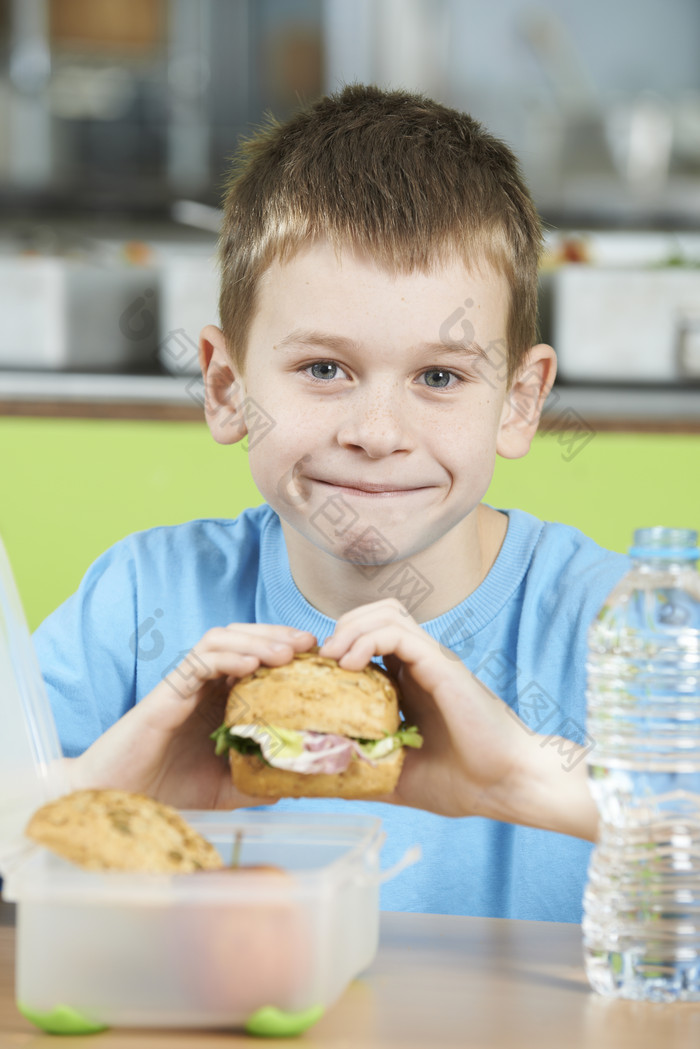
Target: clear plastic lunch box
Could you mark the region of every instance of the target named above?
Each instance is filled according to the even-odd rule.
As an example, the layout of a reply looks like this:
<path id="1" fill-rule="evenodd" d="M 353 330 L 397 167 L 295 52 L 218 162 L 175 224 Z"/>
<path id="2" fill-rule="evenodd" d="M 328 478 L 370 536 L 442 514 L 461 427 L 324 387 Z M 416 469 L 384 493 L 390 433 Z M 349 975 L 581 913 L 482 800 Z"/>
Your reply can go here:
<path id="1" fill-rule="evenodd" d="M 237 831 L 242 831 L 241 865 L 279 865 L 287 874 L 219 871 L 174 875 L 84 871 L 25 838 L 22 832 L 33 810 L 66 791 L 56 727 L 4 548 L 0 541 L 0 686 L 3 696 L 3 726 L 0 735 L 0 871 L 4 877 L 3 898 L 17 903 L 16 999 L 19 1009 L 42 1029 L 57 1033 L 89 1032 L 112 1026 L 246 1028 L 250 1033 L 289 1035 L 309 1027 L 342 993 L 350 981 L 372 962 L 378 945 L 380 884 L 419 857 L 413 849 L 390 871 L 380 871 L 381 821 L 371 816 L 276 813 L 249 809 L 229 813 L 185 812 L 184 817 L 230 861 Z"/>

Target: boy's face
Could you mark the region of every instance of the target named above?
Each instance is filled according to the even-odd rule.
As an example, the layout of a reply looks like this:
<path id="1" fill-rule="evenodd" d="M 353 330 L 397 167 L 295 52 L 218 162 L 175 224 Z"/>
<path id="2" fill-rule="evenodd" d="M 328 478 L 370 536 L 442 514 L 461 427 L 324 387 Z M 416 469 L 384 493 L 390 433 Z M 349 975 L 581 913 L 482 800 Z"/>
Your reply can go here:
<path id="1" fill-rule="evenodd" d="M 388 563 L 415 556 L 459 528 L 467 539 L 476 522 L 474 512 L 489 487 L 506 420 L 512 413 L 507 395 L 504 356 L 508 295 L 505 278 L 486 271 L 472 274 L 458 261 L 425 273 L 394 276 L 348 250 L 339 259 L 331 247 L 321 242 L 283 264 L 275 262 L 265 275 L 258 290 L 258 307 L 250 332 L 244 374 L 238 376 L 238 398 L 248 424 L 250 469 L 259 492 L 285 523 L 316 547 L 335 558 L 360 564 Z"/>

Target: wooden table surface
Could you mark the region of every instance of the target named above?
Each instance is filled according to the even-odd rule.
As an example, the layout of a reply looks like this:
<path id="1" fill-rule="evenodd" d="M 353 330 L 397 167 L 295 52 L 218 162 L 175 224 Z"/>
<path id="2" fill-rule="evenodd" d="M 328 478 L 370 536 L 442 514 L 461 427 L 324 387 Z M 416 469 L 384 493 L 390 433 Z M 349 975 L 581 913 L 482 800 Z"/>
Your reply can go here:
<path id="1" fill-rule="evenodd" d="M 576 925 L 384 912 L 382 916 L 379 952 L 371 968 L 351 984 L 342 997 L 315 1026 L 299 1038 L 276 1043 L 332 1049 L 451 1049 L 458 1046 L 479 1049 L 628 1049 L 689 1049 L 700 1044 L 700 1003 L 668 1005 L 606 1000 L 590 992 L 581 965 L 581 929 Z M 13 907 L 0 903 L 0 1049 L 136 1049 L 194 1049 L 235 1045 L 262 1046 L 266 1041 L 231 1032 L 113 1029 L 96 1035 L 55 1037 L 39 1032 L 17 1012 L 14 1002 L 14 946 Z"/>

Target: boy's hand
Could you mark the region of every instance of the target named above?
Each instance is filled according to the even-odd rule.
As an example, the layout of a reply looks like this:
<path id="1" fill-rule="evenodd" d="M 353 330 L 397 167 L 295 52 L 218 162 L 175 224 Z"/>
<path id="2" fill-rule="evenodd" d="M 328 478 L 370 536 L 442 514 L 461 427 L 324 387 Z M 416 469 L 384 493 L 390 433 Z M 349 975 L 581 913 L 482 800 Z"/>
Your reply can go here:
<path id="1" fill-rule="evenodd" d="M 597 813 L 587 785 L 585 761 L 569 772 L 563 769 L 551 747 L 541 749 L 542 737 L 533 734 L 506 704 L 473 675 L 456 656 L 430 637 L 393 597 L 353 609 L 338 619 L 334 634 L 320 647 L 320 654 L 336 659 L 345 669 L 362 670 L 374 655 L 380 655 L 401 690 L 403 712 L 409 725 L 417 725 L 424 740 L 422 749 L 408 749 L 396 792 L 383 800 L 455 817 L 476 815 L 555 830 L 594 840 L 597 828 Z"/>
<path id="2" fill-rule="evenodd" d="M 234 789 L 228 763 L 217 756 L 210 735 L 223 721 L 226 699 L 235 681 L 263 665 L 278 666 L 290 661 L 295 653 L 307 650 L 317 643 L 314 635 L 281 625 L 243 623 L 209 630 L 176 668 L 147 695 L 92 744 L 79 758 L 67 760 L 70 789 L 110 787 L 145 793 L 176 807 L 198 809 L 224 809 L 272 803 L 242 794 Z"/>

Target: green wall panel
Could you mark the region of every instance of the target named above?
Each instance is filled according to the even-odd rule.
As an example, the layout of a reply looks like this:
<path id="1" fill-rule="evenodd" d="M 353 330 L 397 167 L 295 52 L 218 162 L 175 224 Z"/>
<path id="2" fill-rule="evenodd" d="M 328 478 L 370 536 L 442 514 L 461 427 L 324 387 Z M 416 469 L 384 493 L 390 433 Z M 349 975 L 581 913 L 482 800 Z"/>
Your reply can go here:
<path id="1" fill-rule="evenodd" d="M 244 507 L 258 505 L 262 500 L 250 477 L 246 452 L 241 445 L 217 446 L 203 423 L 5 418 L 0 419 L 0 476 L 2 484 L 0 531 L 7 549 L 31 630 L 77 587 L 86 569 L 105 548 L 132 532 L 162 524 L 175 524 L 197 517 L 236 516 Z"/>
<path id="2" fill-rule="evenodd" d="M 544 431 L 536 435 L 528 455 L 522 460 L 499 460 L 486 500 L 497 506 L 517 506 L 547 520 L 561 521 L 579 528 L 602 545 L 618 551 L 627 551 L 635 528 L 660 525 L 700 529 L 700 489 L 698 482 L 700 459 L 700 435 L 598 432 L 586 443 L 577 443 L 576 435 Z"/>
<path id="3" fill-rule="evenodd" d="M 242 509 L 262 503 L 249 472 L 244 446 L 218 446 L 205 426 L 197 423 L 15 418 L 0 418 L 0 531 L 8 551 L 31 629 L 75 589 L 88 566 L 104 549 L 131 532 L 161 524 L 172 524 L 198 517 L 236 516 Z M 697 483 L 700 435 L 671 435 L 596 433 L 585 442 L 570 434 L 546 432 L 537 435 L 528 456 L 521 460 L 498 460 L 486 501 L 498 507 L 517 506 L 540 517 L 572 524 L 612 549 L 626 550 L 634 527 L 658 524 L 700 528 L 700 496 Z"/>

